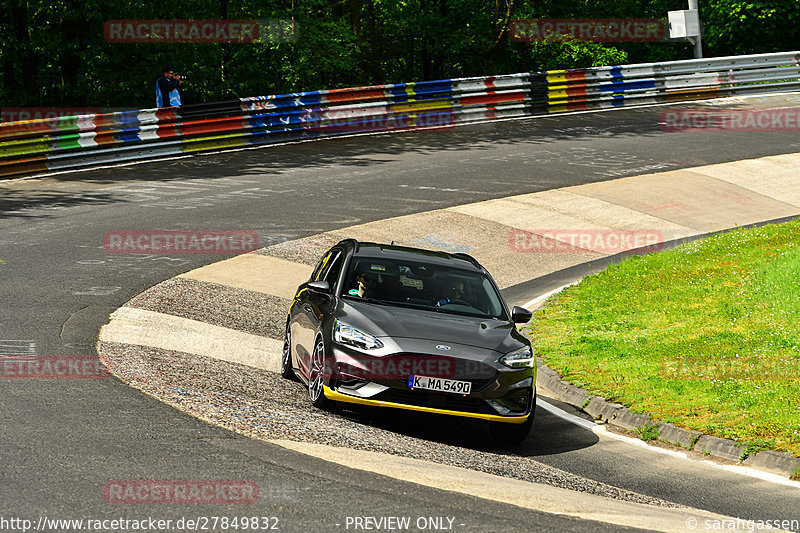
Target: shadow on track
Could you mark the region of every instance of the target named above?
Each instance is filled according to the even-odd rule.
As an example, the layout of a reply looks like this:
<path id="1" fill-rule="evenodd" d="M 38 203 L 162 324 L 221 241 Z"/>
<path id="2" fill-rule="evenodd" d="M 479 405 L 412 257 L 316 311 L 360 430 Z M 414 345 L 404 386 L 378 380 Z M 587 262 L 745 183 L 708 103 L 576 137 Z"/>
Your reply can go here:
<path id="1" fill-rule="evenodd" d="M 539 407 L 535 416 L 534 426 L 525 442 L 515 447 L 505 447 L 497 444 L 489 433 L 488 424 L 483 421 L 393 409 L 356 406 L 340 406 L 332 412 L 348 419 L 354 424 L 360 424 L 418 439 L 487 452 L 532 457 L 564 453 L 590 447 L 599 441 L 598 436 L 592 432 L 562 419 Z M 548 402 L 555 403 L 555 400 L 547 399 Z"/>
<path id="2" fill-rule="evenodd" d="M 125 190 L 102 190 L 101 185 L 130 185 L 135 188 L 153 186 L 171 187 L 170 182 L 191 180 L 194 184 L 221 179 L 250 181 L 261 186 L 272 183 L 272 178 L 281 178 L 284 186 L 296 183 L 295 177 L 315 169 L 320 175 L 377 172 L 385 165 L 402 159 L 419 162 L 421 157 L 434 157 L 449 166 L 468 159 L 516 169 L 514 174 L 541 167 L 558 168 L 569 178 L 562 180 L 561 186 L 607 180 L 652 170 L 687 167 L 724 162 L 729 160 L 785 153 L 785 145 L 799 146 L 792 131 L 751 132 L 711 130 L 698 132 L 664 131 L 661 124 L 664 109 L 703 108 L 701 102 L 668 107 L 636 108 L 586 114 L 571 114 L 460 126 L 449 129 L 427 130 L 344 138 L 335 137 L 317 141 L 219 153 L 59 174 L 40 180 L 0 184 L 0 217 L 23 216 L 17 210 L 56 205 L 70 206 L 101 202 L 126 202 Z M 81 184 L 81 193 L 54 190 L 53 182 Z M 725 151 L 732 146 L 748 146 L 749 153 L 732 155 Z M 776 97 L 774 105 L 798 105 L 790 100 Z M 727 107 L 749 107 L 753 104 L 738 102 Z M 666 144 L 675 148 L 665 151 L 657 148 Z M 707 145 L 721 148 L 713 151 L 706 150 Z M 92 187 L 102 191 L 92 195 Z"/>

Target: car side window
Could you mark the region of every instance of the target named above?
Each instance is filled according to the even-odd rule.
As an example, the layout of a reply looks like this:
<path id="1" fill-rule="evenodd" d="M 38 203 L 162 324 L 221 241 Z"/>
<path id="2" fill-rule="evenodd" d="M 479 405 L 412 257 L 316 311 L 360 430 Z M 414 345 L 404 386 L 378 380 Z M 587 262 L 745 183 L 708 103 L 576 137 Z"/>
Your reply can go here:
<path id="1" fill-rule="evenodd" d="M 342 269 L 343 261 L 343 254 L 338 250 L 332 252 L 332 257 L 328 260 L 328 265 L 320 279 L 326 281 L 330 284 L 331 289 L 335 291 L 338 280 Z"/>
<path id="2" fill-rule="evenodd" d="M 328 265 L 332 255 L 334 251 L 330 250 L 320 260 L 316 266 L 311 276 L 310 281 L 320 281 L 324 270 Z"/>

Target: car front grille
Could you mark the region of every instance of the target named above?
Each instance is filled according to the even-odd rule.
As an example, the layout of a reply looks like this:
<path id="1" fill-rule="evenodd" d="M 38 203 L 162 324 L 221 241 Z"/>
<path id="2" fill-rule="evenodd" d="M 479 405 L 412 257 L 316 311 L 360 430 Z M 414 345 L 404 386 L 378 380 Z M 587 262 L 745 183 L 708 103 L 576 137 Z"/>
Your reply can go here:
<path id="1" fill-rule="evenodd" d="M 431 391 L 415 390 L 388 389 L 371 398 L 372 399 L 414 406 L 480 414 L 497 414 L 487 403 L 480 399 L 458 395 Z"/>
<path id="2" fill-rule="evenodd" d="M 470 382 L 472 392 L 479 392 L 494 382 L 498 374 L 497 370 L 491 366 L 482 362 L 471 361 L 455 357 L 449 359 L 454 362 L 454 367 L 449 368 L 446 373 L 442 374 L 435 373 L 431 374 L 423 370 L 418 373 L 430 377 L 438 377 Z M 434 358 L 435 356 L 407 353 L 383 357 L 385 368 L 401 368 L 400 362 L 407 358 L 418 359 Z M 407 375 L 398 376 L 396 372 L 382 380 L 373 378 L 370 380 L 395 388 L 404 386 L 408 379 Z"/>

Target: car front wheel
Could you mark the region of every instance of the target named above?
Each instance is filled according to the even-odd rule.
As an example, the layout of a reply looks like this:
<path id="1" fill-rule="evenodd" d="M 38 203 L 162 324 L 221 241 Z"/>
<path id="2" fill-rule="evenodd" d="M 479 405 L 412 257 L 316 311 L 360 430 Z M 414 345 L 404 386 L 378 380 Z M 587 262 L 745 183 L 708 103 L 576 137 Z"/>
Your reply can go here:
<path id="1" fill-rule="evenodd" d="M 312 404 L 316 407 L 322 409 L 326 409 L 330 406 L 331 402 L 325 397 L 323 388 L 325 371 L 325 358 L 324 343 L 322 338 L 318 338 L 312 354 L 308 388 L 309 396 Z"/>
<path id="2" fill-rule="evenodd" d="M 288 323 L 287 322 L 285 337 L 281 360 L 281 377 L 292 380 L 297 380 L 292 365 L 291 331 Z"/>

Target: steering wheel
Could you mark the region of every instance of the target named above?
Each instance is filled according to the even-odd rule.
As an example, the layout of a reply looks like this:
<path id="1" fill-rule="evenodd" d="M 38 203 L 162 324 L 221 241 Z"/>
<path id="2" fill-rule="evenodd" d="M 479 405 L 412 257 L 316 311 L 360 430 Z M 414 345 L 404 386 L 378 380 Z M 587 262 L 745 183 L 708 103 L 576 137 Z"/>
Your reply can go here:
<path id="1" fill-rule="evenodd" d="M 443 304 L 439 305 L 440 300 L 436 302 L 437 307 L 441 307 L 445 305 L 455 304 L 460 305 L 471 307 L 473 307 L 471 304 L 463 300 L 459 299 L 453 299 Z"/>

